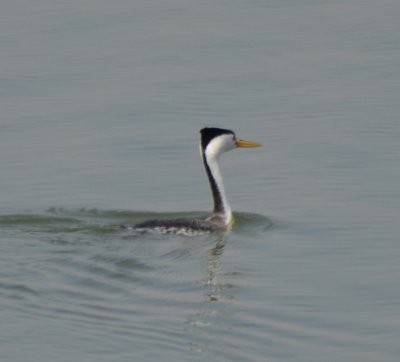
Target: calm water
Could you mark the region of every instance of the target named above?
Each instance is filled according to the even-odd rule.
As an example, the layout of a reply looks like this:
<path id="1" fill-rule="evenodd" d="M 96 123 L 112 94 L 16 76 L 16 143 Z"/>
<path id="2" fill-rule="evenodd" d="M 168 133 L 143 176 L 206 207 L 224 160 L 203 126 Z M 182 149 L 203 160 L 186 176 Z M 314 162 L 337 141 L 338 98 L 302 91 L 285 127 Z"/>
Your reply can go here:
<path id="1" fill-rule="evenodd" d="M 0 350 L 2 361 L 218 361 L 398 361 L 400 357 L 400 161 L 400 3 L 396 0 L 217 1 L 67 1 L 5 1 L 0 10 Z M 211 125 L 234 129 L 240 137 L 264 143 L 264 148 L 230 152 L 221 159 L 226 188 L 238 221 L 230 234 L 189 238 L 135 235 L 118 227 L 155 217 L 204 216 L 211 208 L 210 192 L 198 153 L 198 129 Z"/>

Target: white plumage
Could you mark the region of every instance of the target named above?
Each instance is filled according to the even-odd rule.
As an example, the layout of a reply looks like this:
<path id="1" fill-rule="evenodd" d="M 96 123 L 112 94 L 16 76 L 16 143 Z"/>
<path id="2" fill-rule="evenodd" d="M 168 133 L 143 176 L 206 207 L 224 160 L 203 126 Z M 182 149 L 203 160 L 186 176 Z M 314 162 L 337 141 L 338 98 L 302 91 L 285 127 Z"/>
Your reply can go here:
<path id="1" fill-rule="evenodd" d="M 165 234 L 192 235 L 197 235 L 205 233 L 229 228 L 233 221 L 231 208 L 227 199 L 221 174 L 218 162 L 221 154 L 239 147 L 249 148 L 262 146 L 254 142 L 237 139 L 234 131 L 217 128 L 204 128 L 199 132 L 201 133 L 200 144 L 200 151 L 209 181 L 214 203 L 214 208 L 210 216 L 204 220 L 192 219 L 187 219 L 151 220 L 135 225 L 134 228 L 137 232 L 147 232 Z"/>

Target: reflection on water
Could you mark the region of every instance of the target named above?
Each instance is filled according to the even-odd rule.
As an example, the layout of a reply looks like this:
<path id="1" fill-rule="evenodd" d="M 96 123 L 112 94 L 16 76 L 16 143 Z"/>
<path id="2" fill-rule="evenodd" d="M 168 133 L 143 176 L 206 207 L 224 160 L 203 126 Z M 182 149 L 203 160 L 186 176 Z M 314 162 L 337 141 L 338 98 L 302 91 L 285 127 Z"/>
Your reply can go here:
<path id="1" fill-rule="evenodd" d="M 225 242 L 223 236 L 219 236 L 217 240 L 216 245 L 209 251 L 206 264 L 206 276 L 204 279 L 205 284 L 208 286 L 214 286 L 212 287 L 218 286 L 217 279 L 217 275 L 221 268 L 221 256 L 224 250 L 225 246 Z M 212 297 L 213 301 L 218 299 L 216 297 Z"/>
<path id="2" fill-rule="evenodd" d="M 0 14 L 0 329 L 1 359 L 8 362 L 43 361 L 69 362 L 184 361 L 277 362 L 398 361 L 400 353 L 399 216 L 400 143 L 399 0 L 260 1 L 191 1 L 171 0 L 39 2 L 22 0 L 2 2 Z M 119 227 L 155 218 L 206 217 L 208 213 L 180 211 L 210 209 L 211 196 L 198 152 L 198 130 L 208 125 L 228 128 L 266 145 L 250 154 L 233 152 L 220 161 L 236 222 L 231 232 L 193 237 L 139 235 Z M 138 212 L 134 210 L 169 211 L 164 212 Z"/>
<path id="3" fill-rule="evenodd" d="M 190 350 L 197 353 L 204 352 L 207 350 L 211 351 L 210 345 L 216 342 L 212 340 L 213 336 L 213 330 L 217 330 L 220 326 L 221 321 L 227 320 L 231 317 L 233 312 L 229 302 L 234 299 L 234 282 L 226 282 L 226 276 L 224 276 L 222 259 L 224 250 L 226 246 L 226 241 L 223 235 L 220 235 L 215 242 L 214 246 L 208 249 L 205 255 L 204 269 L 202 281 L 203 289 L 202 303 L 200 304 L 198 309 L 185 320 L 186 325 L 184 329 L 193 338 L 189 343 Z"/>
<path id="4" fill-rule="evenodd" d="M 211 331 L 222 326 L 221 320 L 227 321 L 232 315 L 230 301 L 234 299 L 234 273 L 227 273 L 223 264 L 223 256 L 231 236 L 235 234 L 235 228 L 229 233 L 210 234 L 197 237 L 179 237 L 172 235 L 135 235 L 120 228 L 127 220 L 133 223 L 147 217 L 191 217 L 203 215 L 199 213 L 156 214 L 147 212 L 53 209 L 41 214 L 1 215 L 0 220 L 3 235 L 11 235 L 14 240 L 31 240 L 20 253 L 21 259 L 28 253 L 33 263 L 26 263 L 19 282 L 1 281 L 2 305 L 11 307 L 12 300 L 19 299 L 24 306 L 24 313 L 29 313 L 31 317 L 48 320 L 55 319 L 81 334 L 96 326 L 104 332 L 113 329 L 146 345 L 143 336 L 149 338 L 154 343 L 168 343 L 171 348 L 178 343 L 183 343 L 192 352 L 205 352 L 213 342 Z M 264 216 L 237 213 L 238 229 L 244 236 L 246 228 L 264 230 L 272 223 Z M 21 272 L 16 264 L 10 264 L 9 272 Z M 172 339 L 165 336 L 172 333 L 181 337 Z M 166 319 L 173 323 L 165 330 Z M 42 331 L 43 338 L 48 332 Z"/>

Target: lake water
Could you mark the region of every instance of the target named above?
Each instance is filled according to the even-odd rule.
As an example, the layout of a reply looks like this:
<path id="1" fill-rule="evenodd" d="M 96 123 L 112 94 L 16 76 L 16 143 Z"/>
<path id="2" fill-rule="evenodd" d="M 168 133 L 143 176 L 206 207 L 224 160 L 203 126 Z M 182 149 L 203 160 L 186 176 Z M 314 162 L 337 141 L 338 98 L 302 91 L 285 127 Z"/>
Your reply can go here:
<path id="1" fill-rule="evenodd" d="M 400 361 L 400 3 L 396 0 L 360 0 L 176 1 L 22 1 L 3 2 L 0 14 L 0 348 L 2 362 L 55 361 L 298 361 L 310 362 L 363 361 Z M 156 217 L 190 217 L 206 215 L 211 208 L 211 195 L 198 151 L 198 130 L 206 125 L 234 129 L 239 137 L 263 143 L 263 148 L 231 151 L 220 159 L 228 196 L 235 211 L 236 223 L 230 234 L 193 237 L 139 236 L 118 226 Z"/>

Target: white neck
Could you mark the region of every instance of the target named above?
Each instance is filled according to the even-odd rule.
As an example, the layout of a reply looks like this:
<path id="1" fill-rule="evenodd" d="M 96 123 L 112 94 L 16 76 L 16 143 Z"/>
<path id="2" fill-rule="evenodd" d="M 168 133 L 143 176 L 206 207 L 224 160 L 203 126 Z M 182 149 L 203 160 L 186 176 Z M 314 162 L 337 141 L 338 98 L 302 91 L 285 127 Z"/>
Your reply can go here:
<path id="1" fill-rule="evenodd" d="M 220 218 L 222 217 L 225 225 L 229 224 L 231 222 L 232 216 L 231 208 L 227 199 L 224 186 L 222 177 L 217 159 L 211 159 L 208 163 L 212 175 L 215 181 L 216 186 L 219 192 L 220 201 L 219 199 L 220 207 L 216 209 L 217 203 L 217 199 L 216 201 L 214 197 L 214 210 L 212 216 L 216 216 Z"/>
<path id="2" fill-rule="evenodd" d="M 232 220 L 232 215 L 231 208 L 227 199 L 223 183 L 223 181 L 218 162 L 218 155 L 213 147 L 208 147 L 204 155 L 202 153 L 203 160 L 209 180 L 214 202 L 214 209 L 212 214 L 207 220 L 220 224 L 224 224 L 220 226 L 226 226 L 230 224 Z"/>

